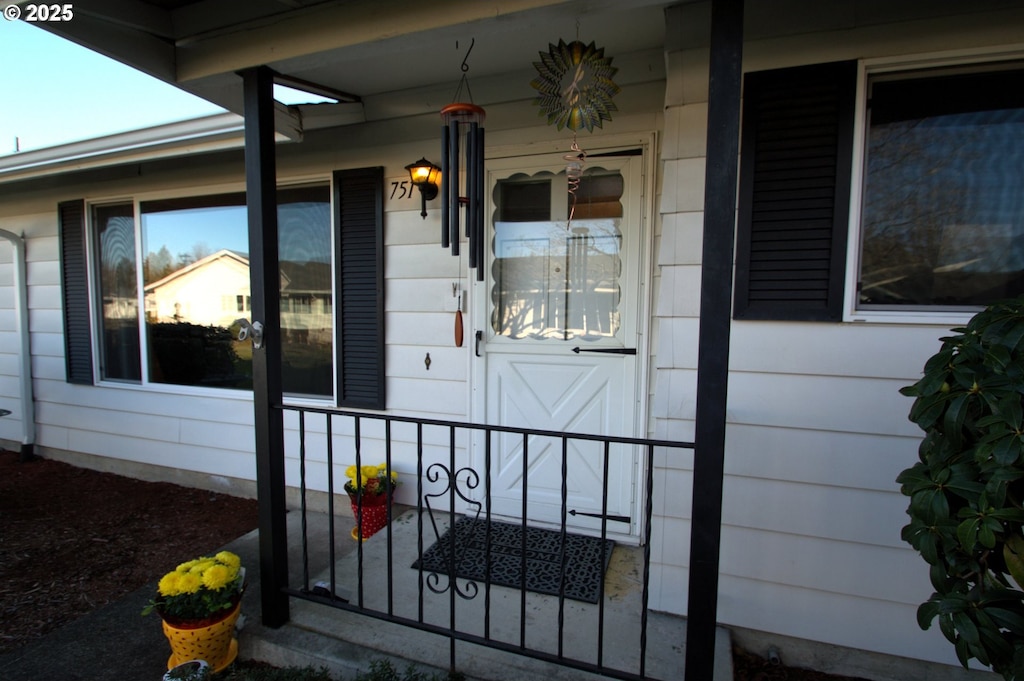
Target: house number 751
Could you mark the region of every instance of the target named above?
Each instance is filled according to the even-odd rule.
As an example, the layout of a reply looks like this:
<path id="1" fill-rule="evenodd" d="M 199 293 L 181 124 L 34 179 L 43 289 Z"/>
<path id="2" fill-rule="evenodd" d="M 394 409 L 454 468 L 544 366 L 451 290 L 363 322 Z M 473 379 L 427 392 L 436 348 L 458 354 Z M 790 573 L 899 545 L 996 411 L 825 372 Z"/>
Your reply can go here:
<path id="1" fill-rule="evenodd" d="M 413 194 L 414 186 L 410 180 L 394 180 L 390 182 L 392 188 L 390 196 L 390 200 L 412 198 Z"/>

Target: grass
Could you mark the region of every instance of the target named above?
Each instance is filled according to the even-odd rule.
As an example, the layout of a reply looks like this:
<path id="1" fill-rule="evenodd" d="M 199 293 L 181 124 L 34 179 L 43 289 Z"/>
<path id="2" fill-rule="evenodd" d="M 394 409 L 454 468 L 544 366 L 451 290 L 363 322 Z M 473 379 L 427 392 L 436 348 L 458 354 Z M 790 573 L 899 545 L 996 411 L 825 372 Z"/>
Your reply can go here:
<path id="1" fill-rule="evenodd" d="M 252 662 L 239 662 L 234 664 L 224 677 L 222 681 L 347 681 L 341 677 L 333 677 L 326 668 L 300 667 L 277 668 L 267 664 Z M 451 674 L 438 672 L 428 673 L 417 669 L 412 664 L 402 672 L 398 671 L 389 660 L 376 660 L 370 663 L 369 671 L 357 673 L 351 681 L 464 681 L 464 676 L 460 673 Z"/>

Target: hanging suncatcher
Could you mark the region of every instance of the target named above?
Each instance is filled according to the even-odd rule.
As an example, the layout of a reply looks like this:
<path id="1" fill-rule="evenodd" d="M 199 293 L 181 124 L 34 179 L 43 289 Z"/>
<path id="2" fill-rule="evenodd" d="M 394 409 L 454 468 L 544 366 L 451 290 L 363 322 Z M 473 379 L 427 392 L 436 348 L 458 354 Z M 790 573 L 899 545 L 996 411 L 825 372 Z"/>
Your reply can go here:
<path id="1" fill-rule="evenodd" d="M 572 221 L 577 197 L 576 192 L 582 177 L 586 154 L 577 141 L 576 131 L 583 128 L 593 133 L 594 126 L 602 128 L 602 121 L 611 119 L 611 112 L 617 109 L 611 100 L 621 89 L 611 80 L 618 70 L 611 66 L 612 58 L 605 58 L 603 48 L 596 48 L 594 43 L 585 44 L 578 39 L 568 44 L 560 39 L 558 45 L 549 44 L 549 52 L 540 54 L 541 61 L 533 63 L 539 75 L 530 83 L 539 93 L 534 102 L 547 117 L 548 125 L 554 124 L 559 131 L 565 126 L 574 132 L 569 154 L 565 155 L 568 190 L 572 198 L 568 222 Z"/>

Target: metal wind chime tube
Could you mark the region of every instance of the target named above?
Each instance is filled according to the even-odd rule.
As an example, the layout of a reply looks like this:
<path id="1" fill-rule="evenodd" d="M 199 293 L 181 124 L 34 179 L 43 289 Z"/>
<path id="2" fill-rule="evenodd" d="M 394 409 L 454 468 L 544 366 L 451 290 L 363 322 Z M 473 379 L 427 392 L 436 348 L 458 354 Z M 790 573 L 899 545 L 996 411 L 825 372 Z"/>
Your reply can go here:
<path id="1" fill-rule="evenodd" d="M 450 248 L 449 222 L 450 186 L 451 184 L 449 170 L 450 161 L 448 153 L 450 146 L 450 134 L 448 126 L 446 125 L 442 127 L 441 186 L 441 244 L 442 248 Z"/>
<path id="2" fill-rule="evenodd" d="M 482 264 L 483 260 L 484 222 L 484 129 L 481 124 L 485 118 L 484 108 L 468 103 L 454 103 L 442 108 L 441 114 L 444 124 L 442 128 L 442 247 L 450 247 L 453 255 L 460 256 L 460 207 L 465 206 L 465 233 L 468 240 L 469 268 L 477 268 L 477 280 L 484 280 Z"/>
<path id="3" fill-rule="evenodd" d="M 467 181 L 473 183 L 468 192 L 469 202 L 467 209 L 467 235 L 470 244 L 469 263 L 469 268 L 476 268 L 483 263 L 483 247 L 484 237 L 483 220 L 484 214 L 483 210 L 484 174 L 483 168 L 484 148 L 484 131 L 477 121 L 471 121 L 468 135 L 468 141 L 469 147 L 467 151 L 470 167 L 468 168 Z M 483 270 L 481 266 L 477 271 L 478 281 L 483 279 Z"/>

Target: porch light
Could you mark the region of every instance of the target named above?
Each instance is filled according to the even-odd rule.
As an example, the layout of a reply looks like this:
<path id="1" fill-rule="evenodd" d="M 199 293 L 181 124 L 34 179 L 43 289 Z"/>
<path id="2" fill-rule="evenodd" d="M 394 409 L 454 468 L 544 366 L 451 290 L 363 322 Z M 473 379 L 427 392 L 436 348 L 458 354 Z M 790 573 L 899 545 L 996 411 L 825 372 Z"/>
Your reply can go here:
<path id="1" fill-rule="evenodd" d="M 427 215 L 426 202 L 435 198 L 438 193 L 438 183 L 440 178 L 441 168 L 432 163 L 424 158 L 404 167 L 409 173 L 412 184 L 420 190 L 422 205 L 421 217 L 425 219 Z"/>

